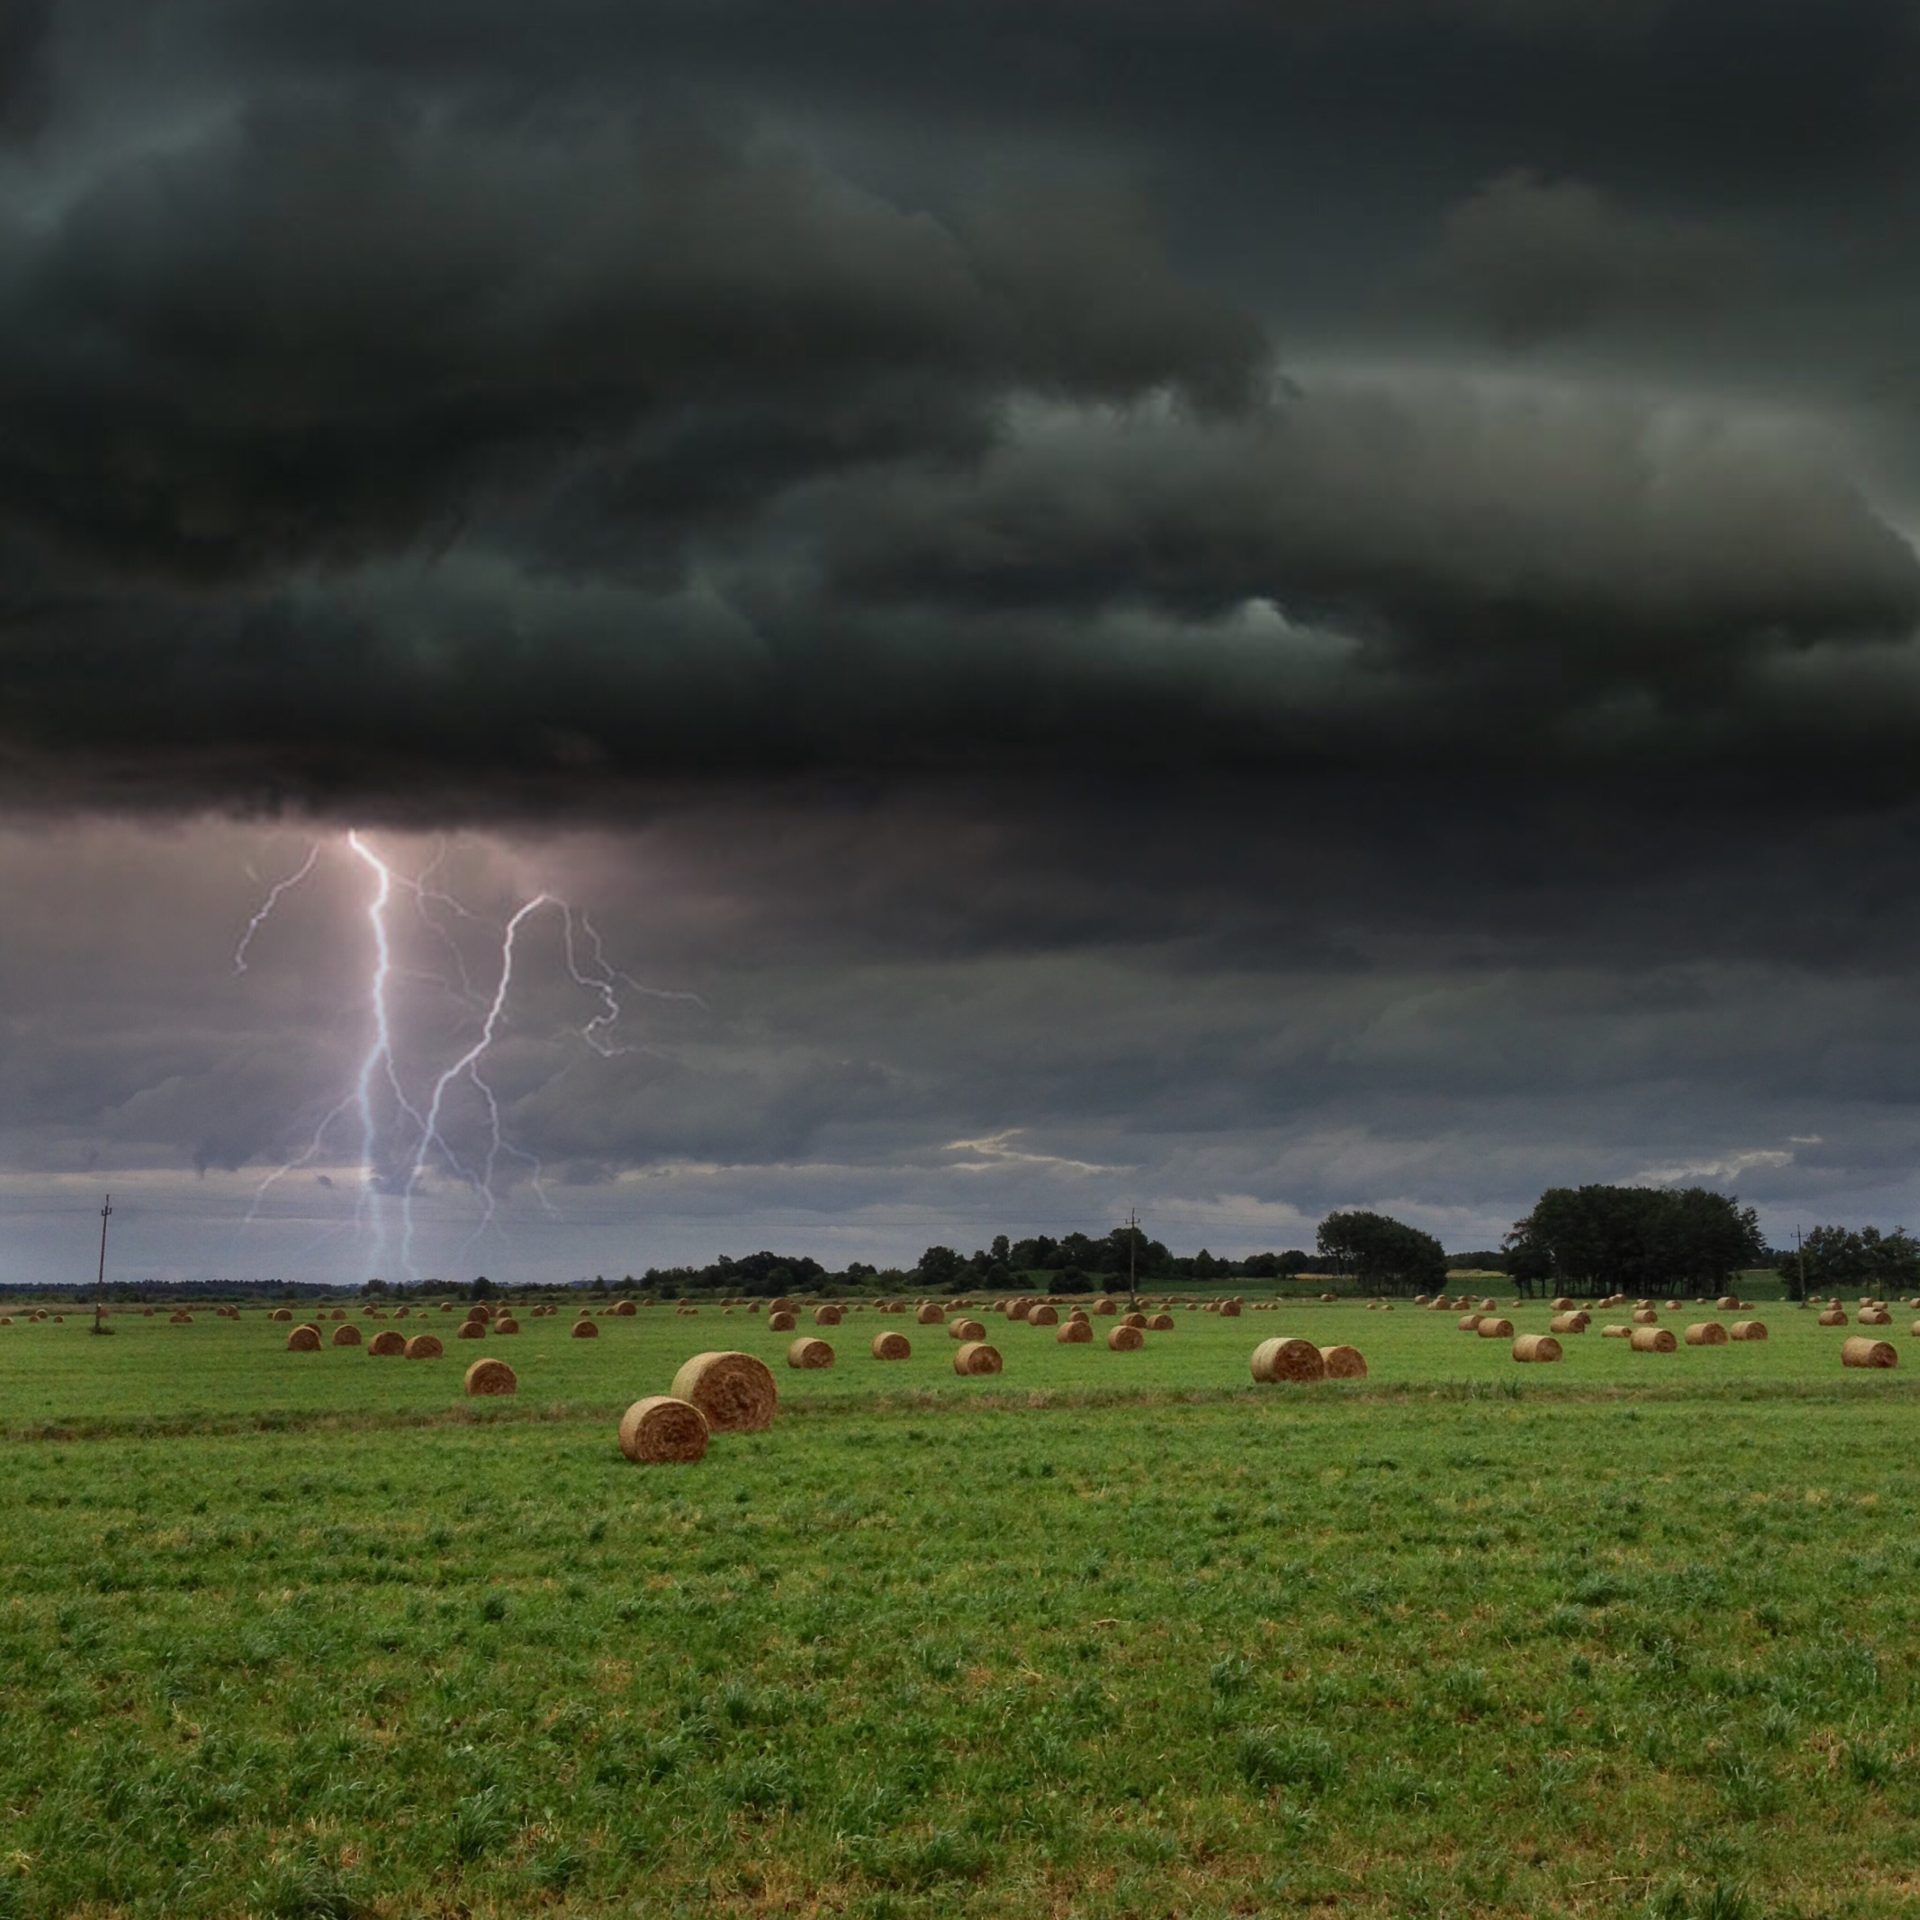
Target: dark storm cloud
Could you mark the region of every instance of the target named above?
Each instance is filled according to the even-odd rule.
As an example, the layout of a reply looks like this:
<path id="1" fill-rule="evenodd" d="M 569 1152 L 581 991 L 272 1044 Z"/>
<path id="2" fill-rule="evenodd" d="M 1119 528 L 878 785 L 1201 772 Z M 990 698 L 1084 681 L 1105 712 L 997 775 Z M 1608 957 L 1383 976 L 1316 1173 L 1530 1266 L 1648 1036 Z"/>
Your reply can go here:
<path id="1" fill-rule="evenodd" d="M 0 11 L 0 140 L 24 135 L 36 129 L 48 105 L 47 44 L 55 0 L 10 0 Z"/>

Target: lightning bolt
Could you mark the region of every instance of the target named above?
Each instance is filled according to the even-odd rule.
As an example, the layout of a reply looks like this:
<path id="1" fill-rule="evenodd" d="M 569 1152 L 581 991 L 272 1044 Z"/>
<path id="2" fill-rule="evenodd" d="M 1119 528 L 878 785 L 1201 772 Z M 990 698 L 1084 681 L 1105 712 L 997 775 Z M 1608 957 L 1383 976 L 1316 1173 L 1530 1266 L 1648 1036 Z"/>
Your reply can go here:
<path id="1" fill-rule="evenodd" d="M 313 870 L 321 851 L 320 844 L 316 842 L 311 845 L 304 861 L 297 871 L 273 886 L 251 918 L 235 950 L 233 968 L 235 975 L 247 972 L 247 954 L 253 939 L 272 914 L 282 896 L 301 884 Z"/>
<path id="2" fill-rule="evenodd" d="M 356 1116 L 361 1177 L 350 1230 L 366 1233 L 375 1268 L 384 1266 L 388 1239 L 385 1199 L 398 1198 L 401 1220 L 400 1253 L 407 1275 L 414 1279 L 415 1200 L 439 1164 L 472 1190 L 480 1210 L 468 1244 L 498 1224 L 495 1179 L 502 1157 L 526 1163 L 539 1204 L 553 1213 L 537 1159 L 506 1139 L 498 1098 L 482 1067 L 500 1034 L 514 984 L 517 941 L 527 921 L 545 908 L 558 914 L 567 975 L 598 1007 L 575 1034 L 598 1058 L 609 1059 L 645 1050 L 613 1039 L 625 1013 L 621 990 L 706 1007 L 698 994 L 650 987 L 614 964 L 590 916 L 544 890 L 520 904 L 499 931 L 499 965 L 492 992 L 482 1001 L 458 940 L 429 907 L 441 908 L 477 929 L 498 927 L 432 883 L 447 855 L 443 844 L 417 877 L 397 870 L 356 829 L 346 834 L 346 850 L 370 873 L 372 884 L 365 908 L 374 959 L 366 988 L 372 1028 L 349 1091 L 322 1116 L 305 1151 L 261 1180 L 246 1218 L 254 1223 L 275 1184 L 320 1158 L 334 1129 L 349 1116 Z M 427 979 L 476 1011 L 479 1031 L 434 1079 L 423 1102 L 410 1099 L 396 1052 L 395 980 Z M 396 889 L 412 896 L 421 922 L 449 952 L 460 981 L 416 973 L 399 964 L 390 913 Z M 475 1090 L 484 1114 L 483 1150 L 470 1166 L 448 1137 L 449 1099 L 463 1083 Z M 323 850 L 316 842 L 298 870 L 273 886 L 250 920 L 236 950 L 234 972 L 245 973 L 248 948 L 283 896 L 309 877 Z"/>

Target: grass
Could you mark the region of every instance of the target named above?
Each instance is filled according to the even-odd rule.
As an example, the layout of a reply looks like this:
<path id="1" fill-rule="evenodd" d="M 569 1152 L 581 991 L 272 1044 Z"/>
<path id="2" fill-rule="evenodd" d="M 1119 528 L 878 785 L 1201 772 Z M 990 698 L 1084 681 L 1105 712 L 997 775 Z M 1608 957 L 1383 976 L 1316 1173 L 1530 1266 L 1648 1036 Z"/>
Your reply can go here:
<path id="1" fill-rule="evenodd" d="M 698 1469 L 634 1469 L 614 1450 L 613 1417 L 700 1345 L 784 1346 L 746 1316 L 649 1314 L 572 1343 L 561 1320 L 421 1363 L 281 1352 L 284 1326 L 120 1319 L 111 1342 L 77 1324 L 0 1327 L 0 1898 L 0 1916 L 813 1914 L 1142 1916 L 1618 1914 L 1748 1920 L 1908 1914 L 1920 1899 L 1920 1463 L 1909 1379 L 1840 1373 L 1837 1332 L 1776 1309 L 1772 1343 L 1641 1357 L 1589 1333 L 1559 1368 L 1523 1369 L 1439 1315 L 1306 1306 L 1229 1321 L 1193 1313 L 1138 1355 L 1057 1347 L 1048 1332 L 993 1323 L 1007 1373 L 959 1381 L 943 1330 L 910 1328 L 911 1362 L 869 1361 L 870 1313 L 828 1332 L 842 1358 L 828 1375 L 779 1372 L 784 1412 L 769 1436 L 719 1440 Z M 1367 1351 L 1372 1381 L 1303 1391 L 1244 1384 L 1255 1340 L 1290 1325 Z M 516 1402 L 458 1402 L 458 1372 L 478 1352 L 509 1356 L 523 1377 Z"/>

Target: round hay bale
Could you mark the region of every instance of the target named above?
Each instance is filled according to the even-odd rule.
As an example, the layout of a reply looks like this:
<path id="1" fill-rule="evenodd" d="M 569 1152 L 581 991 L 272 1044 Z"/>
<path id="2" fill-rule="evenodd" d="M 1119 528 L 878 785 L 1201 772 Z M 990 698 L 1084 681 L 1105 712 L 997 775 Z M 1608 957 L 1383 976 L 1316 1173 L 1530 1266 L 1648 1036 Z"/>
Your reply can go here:
<path id="1" fill-rule="evenodd" d="M 715 1433 L 761 1432 L 771 1426 L 777 1404 L 777 1388 L 771 1370 L 754 1355 L 733 1351 L 710 1351 L 694 1355 L 677 1370 L 672 1383 L 672 1396 L 697 1406 Z"/>
<path id="2" fill-rule="evenodd" d="M 983 1341 L 975 1340 L 960 1345 L 953 1354 L 953 1370 L 957 1375 L 970 1376 L 998 1375 L 1002 1370 L 1002 1359 L 997 1349 Z"/>
<path id="3" fill-rule="evenodd" d="M 798 1312 L 798 1303 L 791 1298 L 786 1296 L 776 1296 L 768 1302 L 768 1312 Z"/>
<path id="4" fill-rule="evenodd" d="M 812 1316 L 813 1325 L 822 1326 L 834 1326 L 842 1323 L 844 1316 L 842 1308 L 832 1304 L 822 1304 L 815 1309 Z"/>
<path id="5" fill-rule="evenodd" d="M 444 1351 L 443 1344 L 437 1336 L 424 1333 L 415 1335 L 405 1341 L 402 1351 L 403 1358 L 413 1360 L 441 1357 Z"/>
<path id="6" fill-rule="evenodd" d="M 291 1331 L 285 1343 L 286 1350 L 293 1352 L 313 1352 L 321 1350 L 322 1342 L 318 1329 L 310 1324 L 302 1324 Z"/>
<path id="7" fill-rule="evenodd" d="M 1492 1312 L 1497 1311 L 1497 1300 L 1492 1297 L 1483 1297 L 1479 1304 L 1482 1312 Z"/>
<path id="8" fill-rule="evenodd" d="M 1689 1325 L 1684 1332 L 1685 1343 L 1690 1346 L 1717 1346 L 1727 1344 L 1729 1336 L 1725 1327 L 1719 1321 L 1707 1321 Z"/>
<path id="9" fill-rule="evenodd" d="M 635 1317 L 637 1310 L 635 1302 L 629 1299 L 622 1299 L 615 1304 L 612 1310 L 615 1317 Z"/>
<path id="10" fill-rule="evenodd" d="M 470 1322 L 476 1321 L 487 1322 L 493 1318 L 493 1308 L 486 1303 L 480 1302 L 470 1306 L 465 1313 L 465 1319 Z"/>
<path id="11" fill-rule="evenodd" d="M 454 1303 L 450 1302 L 442 1302 L 438 1310 L 443 1313 L 451 1313 L 454 1309 Z"/>
<path id="12" fill-rule="evenodd" d="M 1487 1314 L 1480 1317 L 1476 1331 L 1480 1338 L 1512 1340 L 1515 1334 L 1512 1321 L 1493 1315 Z"/>
<path id="13" fill-rule="evenodd" d="M 1677 1312 L 1682 1310 L 1682 1303 L 1677 1299 L 1668 1299 L 1664 1304 L 1664 1311 Z"/>
<path id="14" fill-rule="evenodd" d="M 1146 1328 L 1148 1323 L 1146 1314 L 1138 1311 L 1131 1311 L 1122 1317 L 1121 1324 L 1127 1326 L 1142 1330 Z"/>
<path id="15" fill-rule="evenodd" d="M 699 1406 L 671 1395 L 655 1395 L 641 1399 L 629 1407 L 618 1425 L 619 1449 L 628 1460 L 642 1464 L 676 1464 L 698 1462 L 706 1452 L 711 1429 L 708 1418 Z"/>
<path id="16" fill-rule="evenodd" d="M 1350 1345 L 1338 1344 L 1319 1348 L 1328 1379 L 1365 1379 L 1368 1374 L 1367 1363 L 1358 1349 Z"/>
<path id="17" fill-rule="evenodd" d="M 1850 1368 L 1889 1369 L 1897 1366 L 1897 1353 L 1892 1343 L 1863 1336 L 1851 1336 L 1842 1343 L 1841 1354 L 1843 1366 Z"/>
<path id="18" fill-rule="evenodd" d="M 1729 1338 L 1734 1341 L 1765 1341 L 1769 1338 L 1766 1323 L 1757 1319 L 1742 1319 L 1733 1323 L 1729 1330 Z"/>
<path id="19" fill-rule="evenodd" d="M 518 1334 L 520 1330 L 518 1322 L 510 1317 L 503 1316 L 494 1322 L 492 1329 L 493 1335 L 502 1336 Z"/>
<path id="20" fill-rule="evenodd" d="M 336 1307 L 331 1310 L 330 1319 L 334 1321 L 343 1321 L 346 1317 L 346 1310 L 342 1307 Z"/>
<path id="21" fill-rule="evenodd" d="M 331 1344 L 335 1347 L 354 1347 L 362 1344 L 362 1336 L 359 1327 L 351 1323 L 345 1323 L 334 1328 L 331 1335 Z"/>
<path id="22" fill-rule="evenodd" d="M 292 1320 L 292 1314 L 290 1308 L 280 1307 L 272 1310 L 269 1318 L 275 1322 L 286 1322 Z M 146 1314 L 151 1315 L 153 1309 L 145 1309 Z"/>
<path id="23" fill-rule="evenodd" d="M 411 1307 L 402 1304 L 396 1311 L 394 1319 L 402 1319 L 411 1317 L 412 1311 Z"/>
<path id="24" fill-rule="evenodd" d="M 932 1326 L 941 1324 L 946 1316 L 939 1305 L 930 1301 L 921 1303 L 915 1310 L 916 1323 L 925 1326 Z"/>
<path id="25" fill-rule="evenodd" d="M 1116 1314 L 1118 1310 L 1116 1301 L 1111 1297 L 1103 1295 L 1095 1298 L 1092 1304 L 1092 1313 L 1101 1316 L 1110 1316 Z"/>
<path id="26" fill-rule="evenodd" d="M 948 1323 L 947 1330 L 951 1339 L 958 1341 L 979 1341 L 985 1338 L 985 1328 L 979 1321 L 963 1316 L 958 1316 Z"/>
<path id="27" fill-rule="evenodd" d="M 597 1338 L 599 1333 L 597 1322 L 586 1317 L 576 1321 L 570 1330 L 570 1337 L 576 1339 L 590 1339 Z"/>
<path id="28" fill-rule="evenodd" d="M 1737 1296 L 1729 1295 L 1724 1295 L 1715 1300 L 1716 1311 L 1723 1312 L 1737 1312 L 1741 1304 Z"/>
<path id="29" fill-rule="evenodd" d="M 1163 1311 L 1153 1316 L 1148 1323 L 1149 1330 L 1158 1332 L 1173 1331 L 1176 1324 L 1171 1314 Z"/>
<path id="30" fill-rule="evenodd" d="M 1323 1380 L 1326 1376 L 1326 1365 L 1320 1350 L 1314 1343 L 1300 1338 L 1276 1337 L 1260 1343 L 1254 1350 L 1250 1360 L 1251 1377 L 1257 1382 L 1269 1383 L 1286 1382 L 1303 1383 Z"/>
<path id="31" fill-rule="evenodd" d="M 1640 1325 L 1633 1328 L 1630 1335 L 1630 1346 L 1634 1352 L 1665 1353 L 1677 1352 L 1678 1342 L 1670 1329 L 1664 1327 Z"/>
<path id="32" fill-rule="evenodd" d="M 1026 1317 L 1028 1324 L 1038 1327 L 1050 1327 L 1057 1326 L 1059 1322 L 1059 1315 L 1054 1305 L 1043 1302 L 1029 1306 Z"/>
<path id="33" fill-rule="evenodd" d="M 1565 1313 L 1575 1311 L 1577 1303 L 1570 1297 L 1564 1296 L 1556 1296 L 1550 1304 L 1555 1313 Z"/>
<path id="34" fill-rule="evenodd" d="M 406 1337 L 392 1328 L 377 1333 L 367 1345 L 366 1351 L 371 1355 L 385 1357 L 402 1353 L 406 1345 Z"/>
<path id="35" fill-rule="evenodd" d="M 1635 1325 L 1642 1326 L 1650 1326 L 1658 1323 L 1658 1313 L 1650 1306 L 1635 1308 L 1631 1317 Z"/>
<path id="36" fill-rule="evenodd" d="M 1237 1297 L 1220 1302 L 1219 1311 L 1223 1317 L 1239 1317 L 1243 1310 L 1243 1301 Z M 1333 1296 L 1324 1296 L 1330 1300 Z"/>
<path id="37" fill-rule="evenodd" d="M 1885 1326 L 1891 1324 L 1891 1313 L 1884 1308 L 1872 1307 L 1861 1311 L 1857 1316 L 1857 1324 L 1864 1326 Z"/>
<path id="38" fill-rule="evenodd" d="M 1618 1324 L 1608 1324 L 1601 1329 L 1603 1337 L 1630 1339 L 1633 1329 L 1629 1326 Z"/>
<path id="39" fill-rule="evenodd" d="M 1056 1333 L 1056 1342 L 1062 1344 L 1090 1344 L 1093 1337 L 1091 1322 L 1084 1318 L 1070 1318 L 1060 1325 Z"/>
<path id="40" fill-rule="evenodd" d="M 1819 1316 L 1817 1324 L 1823 1327 L 1843 1326 L 1848 1324 L 1848 1317 L 1843 1309 L 1836 1306 L 1824 1310 Z"/>
<path id="41" fill-rule="evenodd" d="M 456 1338 L 462 1340 L 485 1339 L 489 1330 L 488 1323 L 483 1321 L 467 1320 L 460 1325 L 456 1332 Z"/>
<path id="42" fill-rule="evenodd" d="M 1471 1332 L 1476 1331 L 1483 1316 L 1477 1311 L 1461 1315 L 1456 1324 L 1459 1330 Z"/>
<path id="43" fill-rule="evenodd" d="M 1558 1339 L 1549 1333 L 1521 1335 L 1512 1341 L 1511 1354 L 1513 1361 L 1527 1363 L 1549 1363 L 1561 1361 L 1564 1351 Z"/>
<path id="44" fill-rule="evenodd" d="M 905 1360 L 911 1357 L 911 1346 L 907 1336 L 896 1331 L 887 1331 L 875 1335 L 871 1344 L 872 1357 L 878 1360 Z"/>
<path id="45" fill-rule="evenodd" d="M 1557 1313 L 1550 1321 L 1549 1331 L 1556 1335 L 1568 1335 L 1585 1333 L 1590 1324 L 1589 1315 L 1578 1310 Z"/>
<path id="46" fill-rule="evenodd" d="M 791 1312 L 782 1310 L 769 1313 L 766 1324 L 769 1331 L 778 1332 L 793 1332 L 797 1325 L 797 1317 Z"/>
<path id="47" fill-rule="evenodd" d="M 1143 1331 L 1138 1327 L 1122 1321 L 1109 1331 L 1106 1341 L 1109 1350 L 1119 1352 L 1140 1350 L 1145 1344 Z"/>
<path id="48" fill-rule="evenodd" d="M 494 1357 L 475 1361 L 467 1368 L 464 1378 L 464 1391 L 470 1397 L 511 1395 L 517 1392 L 517 1376 L 507 1363 Z"/>
<path id="49" fill-rule="evenodd" d="M 834 1348 L 824 1340 L 811 1336 L 803 1336 L 790 1343 L 786 1356 L 788 1367 L 800 1370 L 818 1370 L 832 1368 L 835 1359 Z"/>

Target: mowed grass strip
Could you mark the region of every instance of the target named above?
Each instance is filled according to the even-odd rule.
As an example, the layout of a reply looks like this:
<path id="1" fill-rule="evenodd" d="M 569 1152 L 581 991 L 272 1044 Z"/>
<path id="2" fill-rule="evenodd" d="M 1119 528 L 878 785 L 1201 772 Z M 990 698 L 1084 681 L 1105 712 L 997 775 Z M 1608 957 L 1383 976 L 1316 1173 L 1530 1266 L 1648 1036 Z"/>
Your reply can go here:
<path id="1" fill-rule="evenodd" d="M 1843 1379 L 1803 1399 L 1767 1382 L 1781 1351 L 1837 1377 L 1830 1337 L 1646 1358 L 1586 1335 L 1559 1371 L 1594 1370 L 1584 1395 L 1492 1386 L 1485 1341 L 1331 1307 L 1309 1329 L 1358 1344 L 1403 1387 L 1252 1388 L 1182 1401 L 1181 1385 L 1245 1354 L 1282 1316 L 1254 1316 L 1190 1341 L 1200 1317 L 1123 1363 L 1153 1390 L 1107 1403 L 1028 1407 L 1011 1394 L 1026 1366 L 1067 1393 L 1107 1356 L 996 1330 L 1009 1360 L 990 1400 L 929 1364 L 925 1405 L 843 1395 L 754 1436 L 720 1437 L 697 1468 L 633 1467 L 599 1416 L 385 1429 L 13 1442 L 0 1456 L 1 1915 L 726 1914 L 1197 1916 L 1325 1910 L 1363 1916 L 1649 1913 L 1670 1920 L 1910 1914 L 1920 1885 L 1920 1556 L 1912 1394 L 1899 1376 Z M 414 1395 L 427 1366 L 334 1353 L 285 1357 L 342 1396 Z M 597 1379 L 621 1405 L 718 1328 L 669 1320 Z M 583 1350 L 599 1368 L 631 1325 L 608 1322 L 601 1342 L 515 1346 L 524 1389 Z M 164 1405 L 178 1348 L 139 1338 L 90 1344 L 108 1367 L 147 1354 Z M 1684 1393 L 1752 1360 L 1757 1400 Z M 867 1366 L 889 1388 L 909 1363 Z"/>

